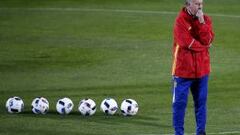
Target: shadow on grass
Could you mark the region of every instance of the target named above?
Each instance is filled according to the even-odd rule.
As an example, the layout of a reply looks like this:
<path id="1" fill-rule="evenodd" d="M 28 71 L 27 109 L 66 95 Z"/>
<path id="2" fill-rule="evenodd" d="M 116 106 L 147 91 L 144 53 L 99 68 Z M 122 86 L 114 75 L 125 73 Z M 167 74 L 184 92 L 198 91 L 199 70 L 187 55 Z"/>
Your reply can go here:
<path id="1" fill-rule="evenodd" d="M 42 125 L 41 128 L 26 128 L 21 128 L 15 130 L 17 131 L 11 130 L 11 132 L 20 132 L 16 130 L 24 130 L 21 132 L 39 132 L 35 135 L 42 134 L 73 134 L 96 135 L 111 135 L 116 132 L 118 135 L 132 133 L 129 135 L 133 135 L 139 133 L 157 133 L 163 130 L 169 130 L 172 128 L 170 124 L 163 121 L 161 121 L 161 117 L 143 115 L 139 114 L 135 115 L 137 116 L 126 117 L 119 113 L 112 116 L 105 115 L 101 112 L 97 112 L 92 116 L 82 116 L 79 112 L 75 111 L 67 115 L 61 115 L 54 111 L 50 111 L 44 115 L 38 114 L 34 114 L 30 111 L 24 111 L 23 113 L 15 114 L 8 114 L 6 111 L 3 115 L 5 120 L 10 121 L 15 121 L 15 120 L 28 123 L 29 120 L 31 124 L 36 125 L 36 123 L 46 123 L 46 125 Z M 63 128 L 67 131 L 60 129 L 52 130 L 52 128 L 62 127 L 64 124 L 68 126 Z M 43 130 L 39 130 L 44 127 L 50 125 L 53 127 L 48 127 Z M 73 127 L 73 129 L 67 132 L 68 127 Z M 5 131 L 10 133 L 10 129 Z"/>
<path id="2" fill-rule="evenodd" d="M 46 114 L 45 115 L 39 114 L 35 114 L 30 111 L 26 111 L 19 114 L 8 114 L 11 115 L 17 115 L 21 117 L 35 118 L 42 119 L 62 120 L 72 120 L 74 121 L 79 120 L 82 122 L 92 122 L 100 124 L 111 125 L 115 125 L 126 124 L 144 126 L 149 127 L 160 128 L 164 128 L 168 129 L 171 128 L 171 125 L 163 124 L 160 121 L 160 116 L 159 118 L 148 116 L 141 115 L 131 116 L 123 116 L 122 114 L 118 113 L 117 113 L 114 115 L 106 115 L 101 112 L 97 112 L 92 116 L 82 116 L 79 112 L 75 111 L 67 115 L 61 115 L 54 111 L 50 111 Z"/>

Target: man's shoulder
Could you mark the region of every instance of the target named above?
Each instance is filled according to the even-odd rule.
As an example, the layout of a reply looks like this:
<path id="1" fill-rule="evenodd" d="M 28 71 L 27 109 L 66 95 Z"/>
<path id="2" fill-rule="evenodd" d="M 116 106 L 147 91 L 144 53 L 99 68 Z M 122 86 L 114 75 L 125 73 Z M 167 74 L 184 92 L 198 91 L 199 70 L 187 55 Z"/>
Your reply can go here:
<path id="1" fill-rule="evenodd" d="M 185 12 L 183 8 L 179 13 L 177 17 L 176 18 L 175 23 L 178 25 L 189 27 L 190 23 L 189 25 L 189 19 L 190 19 L 186 12 Z"/>
<path id="2" fill-rule="evenodd" d="M 185 16 L 186 14 L 185 8 L 182 8 L 179 12 L 177 18 L 180 18 Z"/>
<path id="3" fill-rule="evenodd" d="M 182 8 L 179 12 L 179 13 L 176 18 L 176 21 L 181 21 L 179 22 L 183 21 L 187 21 L 189 18 L 190 17 L 187 12 L 185 8 Z"/>

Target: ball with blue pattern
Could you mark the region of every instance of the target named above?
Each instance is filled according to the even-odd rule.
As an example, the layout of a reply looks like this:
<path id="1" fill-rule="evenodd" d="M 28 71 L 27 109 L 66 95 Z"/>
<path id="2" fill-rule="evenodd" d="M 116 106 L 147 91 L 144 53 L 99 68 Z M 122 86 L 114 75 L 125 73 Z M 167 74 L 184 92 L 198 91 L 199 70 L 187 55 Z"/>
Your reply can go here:
<path id="1" fill-rule="evenodd" d="M 66 97 L 65 97 L 63 98 L 62 98 L 58 100 L 56 105 L 56 109 L 58 113 L 64 115 L 69 114 L 72 110 L 74 106 L 74 105 L 71 99 Z"/>
<path id="2" fill-rule="evenodd" d="M 132 116 L 137 114 L 139 108 L 138 104 L 135 100 L 131 99 L 127 99 L 123 100 L 123 101 L 121 105 L 121 111 L 124 116 Z"/>
<path id="3" fill-rule="evenodd" d="M 15 96 L 10 98 L 9 98 L 6 103 L 6 108 L 9 113 L 18 113 L 23 112 L 24 107 L 24 103 L 22 99 L 19 97 Z"/>
<path id="4" fill-rule="evenodd" d="M 43 97 L 38 97 L 33 100 L 31 106 L 32 104 L 32 112 L 35 114 L 46 114 L 48 112 L 49 108 L 49 103 L 47 99 Z"/>
<path id="5" fill-rule="evenodd" d="M 102 112 L 103 112 L 107 115 L 113 115 L 117 112 L 118 108 L 118 106 L 116 100 L 112 98 L 107 98 L 103 100 L 100 106 Z"/>
<path id="6" fill-rule="evenodd" d="M 81 100 L 79 103 L 78 109 L 80 113 L 84 116 L 89 116 L 93 115 L 96 111 L 96 103 L 91 99 L 86 98 L 86 99 Z"/>

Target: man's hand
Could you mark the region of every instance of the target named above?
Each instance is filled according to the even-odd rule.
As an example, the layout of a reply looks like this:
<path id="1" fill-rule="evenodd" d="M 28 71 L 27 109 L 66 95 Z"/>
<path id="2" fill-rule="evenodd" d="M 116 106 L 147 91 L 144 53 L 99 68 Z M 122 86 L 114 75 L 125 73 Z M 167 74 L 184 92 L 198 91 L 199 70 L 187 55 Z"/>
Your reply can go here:
<path id="1" fill-rule="evenodd" d="M 196 14 L 196 16 L 197 16 L 200 23 L 204 24 L 205 23 L 203 11 L 202 11 L 200 8 Z"/>

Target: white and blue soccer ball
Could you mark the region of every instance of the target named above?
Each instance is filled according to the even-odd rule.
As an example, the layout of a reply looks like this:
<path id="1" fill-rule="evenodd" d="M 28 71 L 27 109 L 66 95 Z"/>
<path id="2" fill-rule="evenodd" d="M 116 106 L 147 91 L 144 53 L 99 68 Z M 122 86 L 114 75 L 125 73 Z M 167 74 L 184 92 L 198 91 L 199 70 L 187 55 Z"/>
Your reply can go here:
<path id="1" fill-rule="evenodd" d="M 103 111 L 105 114 L 110 115 L 114 115 L 118 109 L 118 106 L 116 101 L 112 98 L 107 98 L 103 100 L 100 106 L 102 112 Z"/>
<path id="2" fill-rule="evenodd" d="M 93 115 L 96 111 L 96 103 L 91 99 L 84 99 L 79 102 L 79 106 L 78 109 L 80 113 L 84 116 L 89 116 Z"/>
<path id="3" fill-rule="evenodd" d="M 74 105 L 71 99 L 66 97 L 58 100 L 56 105 L 56 109 L 59 114 L 69 114 L 72 110 L 74 106 Z"/>
<path id="4" fill-rule="evenodd" d="M 9 98 L 6 103 L 6 108 L 9 113 L 19 113 L 23 111 L 24 107 L 24 103 L 22 99 L 19 97 L 15 96 L 10 98 Z"/>
<path id="5" fill-rule="evenodd" d="M 47 99 L 43 97 L 38 97 L 33 100 L 31 106 L 32 104 L 32 112 L 36 114 L 46 114 L 48 112 L 49 108 L 49 103 Z"/>
<path id="6" fill-rule="evenodd" d="M 139 108 L 138 104 L 135 100 L 131 99 L 127 99 L 123 100 L 123 101 L 121 105 L 121 111 L 124 116 L 132 116 L 137 114 Z"/>

